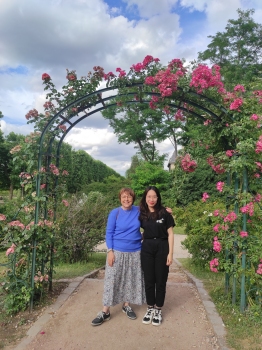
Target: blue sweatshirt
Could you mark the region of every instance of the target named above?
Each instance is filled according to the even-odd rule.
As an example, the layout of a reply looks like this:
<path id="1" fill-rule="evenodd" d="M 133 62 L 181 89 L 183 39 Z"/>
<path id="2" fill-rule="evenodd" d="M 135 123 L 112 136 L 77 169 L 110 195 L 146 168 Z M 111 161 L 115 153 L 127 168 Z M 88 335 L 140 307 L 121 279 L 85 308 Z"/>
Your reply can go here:
<path id="1" fill-rule="evenodd" d="M 137 206 L 132 206 L 130 210 L 123 210 L 121 207 L 113 209 L 110 213 L 108 217 L 106 232 L 106 244 L 108 249 L 112 249 L 123 252 L 133 252 L 141 250 L 141 243 L 142 237 L 140 231 L 140 222 L 138 218 L 139 214 L 139 210 Z"/>

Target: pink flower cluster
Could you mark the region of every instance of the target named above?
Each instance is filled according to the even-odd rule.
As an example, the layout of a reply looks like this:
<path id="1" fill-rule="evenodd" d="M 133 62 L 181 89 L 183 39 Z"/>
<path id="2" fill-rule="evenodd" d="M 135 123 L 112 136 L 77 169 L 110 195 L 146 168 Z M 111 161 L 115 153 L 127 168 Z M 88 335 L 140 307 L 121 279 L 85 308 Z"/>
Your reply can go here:
<path id="1" fill-rule="evenodd" d="M 207 162 L 211 167 L 217 174 L 221 174 L 225 172 L 225 170 L 222 165 L 223 164 L 215 164 L 215 160 L 213 156 L 209 156 L 207 159 Z"/>
<path id="2" fill-rule="evenodd" d="M 29 111 L 25 116 L 27 120 L 31 119 L 32 118 L 37 118 L 39 114 L 37 110 L 35 109 L 33 109 Z"/>
<path id="3" fill-rule="evenodd" d="M 243 99 L 239 98 L 235 99 L 230 105 L 230 110 L 234 110 L 241 111 L 238 109 L 242 106 L 243 102 Z"/>
<path id="4" fill-rule="evenodd" d="M 207 88 L 215 87 L 217 88 L 219 93 L 224 93 L 225 91 L 224 86 L 221 80 L 220 67 L 217 65 L 215 65 L 211 68 L 205 65 L 200 65 L 193 71 L 192 75 L 192 79 L 190 83 L 190 87 L 195 87 L 198 93 L 202 93 L 204 89 L 209 89 Z"/>
<path id="5" fill-rule="evenodd" d="M 244 237 L 248 237 L 248 232 L 244 231 L 242 231 L 241 230 L 240 235 L 243 239 Z"/>
<path id="6" fill-rule="evenodd" d="M 245 89 L 243 85 L 238 84 L 238 86 L 237 84 L 234 88 L 234 92 L 235 91 L 245 92 Z"/>
<path id="7" fill-rule="evenodd" d="M 216 187 L 219 192 L 222 192 L 223 190 L 223 188 L 225 184 L 224 182 L 219 181 L 218 183 L 217 181 Z"/>
<path id="8" fill-rule="evenodd" d="M 115 74 L 111 72 L 108 73 L 103 75 L 103 76 L 105 80 L 109 80 L 115 77 Z"/>
<path id="9" fill-rule="evenodd" d="M 67 127 L 65 125 L 59 125 L 59 129 L 61 129 L 64 133 L 67 129 Z"/>
<path id="10" fill-rule="evenodd" d="M 220 228 L 220 224 L 216 224 L 213 228 L 214 231 L 218 233 Z"/>
<path id="11" fill-rule="evenodd" d="M 52 227 L 53 226 L 53 222 L 51 221 L 49 221 L 45 219 L 45 220 L 42 221 L 42 220 L 39 221 L 37 225 L 41 227 L 48 226 L 48 227 Z"/>
<path id="12" fill-rule="evenodd" d="M 234 155 L 235 151 L 233 150 L 227 150 L 226 152 L 226 156 L 231 157 Z"/>
<path id="13" fill-rule="evenodd" d="M 126 72 L 120 68 L 116 68 L 116 72 L 120 72 L 119 73 L 118 77 L 120 78 L 126 76 Z"/>
<path id="14" fill-rule="evenodd" d="M 152 96 L 151 101 L 149 103 L 150 108 L 154 110 L 155 108 L 156 110 L 157 106 L 156 104 L 158 103 L 159 99 L 157 96 Z"/>
<path id="15" fill-rule="evenodd" d="M 59 175 L 59 170 L 54 164 L 50 164 L 50 167 L 49 165 L 51 172 L 55 175 Z"/>
<path id="16" fill-rule="evenodd" d="M 48 101 L 44 103 L 43 107 L 46 109 L 52 109 L 54 106 L 55 105 L 51 102 Z"/>
<path id="17" fill-rule="evenodd" d="M 41 184 L 40 187 L 41 191 L 42 190 L 46 188 L 46 184 Z"/>
<path id="18" fill-rule="evenodd" d="M 204 192 L 206 193 L 203 193 L 202 200 L 203 202 L 207 202 L 206 201 L 209 197 L 208 193 Z"/>
<path id="19" fill-rule="evenodd" d="M 46 275 L 42 275 L 40 271 L 38 271 L 38 274 L 34 277 L 34 281 L 37 282 L 43 282 L 43 281 L 47 282 L 49 277 L 46 273 Z"/>
<path id="20" fill-rule="evenodd" d="M 4 214 L 0 214 L 0 221 L 2 221 L 6 220 L 6 216 Z"/>
<path id="21" fill-rule="evenodd" d="M 259 138 L 259 139 L 256 144 L 256 147 L 255 152 L 257 153 L 261 153 L 262 151 L 262 134 Z"/>
<path id="22" fill-rule="evenodd" d="M 182 158 L 181 163 L 181 165 L 182 169 L 186 172 L 194 172 L 197 167 L 197 165 L 196 161 L 192 160 L 191 159 L 189 154 L 187 154 Z"/>
<path id="23" fill-rule="evenodd" d="M 261 202 L 262 198 L 262 195 L 258 193 L 258 195 L 257 193 L 254 199 L 254 202 Z"/>
<path id="24" fill-rule="evenodd" d="M 68 176 L 69 174 L 67 170 L 63 170 L 62 175 L 64 176 Z"/>
<path id="25" fill-rule="evenodd" d="M 205 126 L 206 126 L 211 123 L 212 123 L 212 120 L 208 119 L 203 123 Z"/>
<path id="26" fill-rule="evenodd" d="M 30 180 L 32 177 L 30 173 L 22 172 L 19 174 L 20 179 L 23 179 Z"/>
<path id="27" fill-rule="evenodd" d="M 21 145 L 17 145 L 11 149 L 10 152 L 12 154 L 19 152 L 21 149 L 22 148 Z"/>
<path id="28" fill-rule="evenodd" d="M 222 250 L 222 246 L 220 242 L 219 243 L 218 238 L 219 237 L 215 236 L 213 242 L 213 250 L 217 252 L 220 252 Z"/>
<path id="29" fill-rule="evenodd" d="M 218 271 L 217 267 L 219 266 L 219 262 L 218 258 L 214 258 L 214 259 L 210 261 L 210 270 L 213 272 L 218 272 Z"/>
<path id="30" fill-rule="evenodd" d="M 175 120 L 179 121 L 183 121 L 181 122 L 185 121 L 185 118 L 183 114 L 182 110 L 178 109 L 174 116 Z"/>
<path id="31" fill-rule="evenodd" d="M 10 255 L 8 254 L 13 254 L 15 251 L 16 245 L 13 243 L 10 248 L 8 248 L 6 252 L 6 256 Z"/>
<path id="32" fill-rule="evenodd" d="M 253 95 L 257 98 L 259 103 L 262 103 L 262 90 L 255 90 L 257 91 L 253 91 Z"/>
<path id="33" fill-rule="evenodd" d="M 8 222 L 8 226 L 13 227 L 18 227 L 22 229 L 23 230 L 25 229 L 25 225 L 18 220 L 14 220 L 16 221 L 13 221 L 9 223 Z"/>
<path id="34" fill-rule="evenodd" d="M 253 114 L 250 118 L 250 120 L 255 121 L 259 120 L 261 118 L 255 114 Z"/>
<path id="35" fill-rule="evenodd" d="M 260 264 L 259 262 L 258 268 L 256 272 L 258 274 L 262 275 L 262 259 L 260 259 Z"/>
<path id="36" fill-rule="evenodd" d="M 69 204 L 68 201 L 64 200 L 62 200 L 62 202 L 66 207 L 70 205 Z"/>
<path id="37" fill-rule="evenodd" d="M 232 211 L 233 212 L 229 212 L 226 216 L 225 215 L 224 222 L 229 222 L 231 223 L 237 219 L 237 217 L 236 213 Z"/>
<path id="38" fill-rule="evenodd" d="M 150 63 L 154 62 L 158 62 L 161 61 L 157 58 L 153 58 L 153 56 L 147 55 L 144 59 L 142 63 L 133 64 L 130 68 L 130 69 L 135 71 L 136 72 L 141 72 L 141 71 L 146 69 Z"/>
<path id="39" fill-rule="evenodd" d="M 248 204 L 240 208 L 241 213 L 246 214 L 250 215 L 248 216 L 253 216 L 254 214 L 254 204 L 253 202 L 249 202 Z"/>
<path id="40" fill-rule="evenodd" d="M 158 84 L 158 88 L 162 97 L 166 97 L 171 96 L 173 92 L 177 90 L 178 81 L 180 77 L 184 75 L 184 72 L 181 70 L 177 70 L 174 74 L 171 70 L 171 68 L 167 68 L 166 70 L 159 70 L 155 77 L 150 76 L 145 79 L 145 84 L 150 85 L 154 85 Z"/>

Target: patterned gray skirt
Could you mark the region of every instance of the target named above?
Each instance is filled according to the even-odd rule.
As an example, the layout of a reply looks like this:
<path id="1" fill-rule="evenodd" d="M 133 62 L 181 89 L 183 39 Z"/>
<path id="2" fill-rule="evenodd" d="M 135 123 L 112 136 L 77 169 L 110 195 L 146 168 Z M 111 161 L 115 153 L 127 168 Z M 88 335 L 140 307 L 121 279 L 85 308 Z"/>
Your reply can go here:
<path id="1" fill-rule="evenodd" d="M 120 303 L 128 302 L 134 304 L 141 305 L 146 302 L 145 293 L 144 282 L 144 278 L 143 273 L 141 267 L 141 252 L 126 252 L 114 251 L 115 261 L 111 268 L 106 261 L 104 284 L 103 305 L 106 306 L 112 306 L 116 305 Z"/>

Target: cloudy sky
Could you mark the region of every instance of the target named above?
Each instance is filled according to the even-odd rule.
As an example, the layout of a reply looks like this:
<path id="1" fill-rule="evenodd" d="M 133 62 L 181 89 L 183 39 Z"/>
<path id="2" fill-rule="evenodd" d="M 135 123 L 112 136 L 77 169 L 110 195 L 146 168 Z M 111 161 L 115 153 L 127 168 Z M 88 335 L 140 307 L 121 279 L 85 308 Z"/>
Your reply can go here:
<path id="1" fill-rule="evenodd" d="M 198 52 L 206 49 L 210 41 L 207 36 L 224 30 L 228 20 L 237 18 L 237 9 L 255 9 L 254 20 L 262 24 L 262 0 L 256 0 L 56 0 L 0 0 L 0 109 L 5 117 L 0 121 L 2 131 L 6 134 L 12 131 L 23 134 L 27 134 L 32 131 L 32 126 L 26 124 L 25 114 L 33 107 L 42 112 L 45 99 L 41 77 L 44 72 L 48 73 L 58 88 L 66 83 L 66 69 L 75 70 L 79 76 L 85 75 L 96 65 L 103 66 L 106 72 L 113 71 L 118 67 L 128 71 L 131 65 L 142 61 L 147 54 L 159 58 L 162 64 L 166 64 L 174 58 L 184 58 L 189 61 L 197 58 Z M 97 113 L 71 131 L 65 140 L 75 148 L 86 150 L 91 156 L 102 161 L 123 175 L 130 165 L 131 158 L 135 153 L 134 145 L 119 144 L 115 135 L 101 115 Z M 162 152 L 172 155 L 172 145 L 167 141 L 158 146 Z"/>

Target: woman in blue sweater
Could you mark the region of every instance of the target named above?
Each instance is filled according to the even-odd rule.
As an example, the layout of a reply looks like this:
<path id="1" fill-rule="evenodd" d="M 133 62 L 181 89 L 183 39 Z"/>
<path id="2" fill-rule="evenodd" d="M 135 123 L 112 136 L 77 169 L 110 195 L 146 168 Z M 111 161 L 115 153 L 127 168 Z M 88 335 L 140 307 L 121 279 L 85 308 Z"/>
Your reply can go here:
<path id="1" fill-rule="evenodd" d="M 121 206 L 112 210 L 109 215 L 107 223 L 106 234 L 107 256 L 104 284 L 103 305 L 103 309 L 92 322 L 93 326 L 101 325 L 105 320 L 110 320 L 110 307 L 123 302 L 122 311 L 126 314 L 129 319 L 136 320 L 136 315 L 129 303 L 141 305 L 146 301 L 145 297 L 144 280 L 141 267 L 141 259 L 140 255 L 142 238 L 140 230 L 139 212 L 139 208 L 133 205 L 135 198 L 135 194 L 133 190 L 129 188 L 124 188 L 120 190 L 119 195 Z"/>

